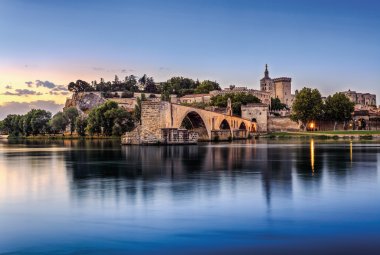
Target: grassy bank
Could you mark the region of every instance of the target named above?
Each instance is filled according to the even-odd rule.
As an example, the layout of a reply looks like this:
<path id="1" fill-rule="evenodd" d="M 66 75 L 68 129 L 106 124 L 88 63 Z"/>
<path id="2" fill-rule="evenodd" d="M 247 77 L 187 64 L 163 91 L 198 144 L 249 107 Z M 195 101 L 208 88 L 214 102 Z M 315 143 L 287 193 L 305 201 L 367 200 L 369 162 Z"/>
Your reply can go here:
<path id="1" fill-rule="evenodd" d="M 351 130 L 347 131 L 325 131 L 303 132 L 304 131 L 296 132 L 273 132 L 266 135 L 261 136 L 261 137 L 270 138 L 311 138 L 332 139 L 337 139 L 341 138 L 348 139 L 348 138 L 355 139 L 380 139 L 380 131 L 372 131 L 362 130 L 354 131 Z"/>

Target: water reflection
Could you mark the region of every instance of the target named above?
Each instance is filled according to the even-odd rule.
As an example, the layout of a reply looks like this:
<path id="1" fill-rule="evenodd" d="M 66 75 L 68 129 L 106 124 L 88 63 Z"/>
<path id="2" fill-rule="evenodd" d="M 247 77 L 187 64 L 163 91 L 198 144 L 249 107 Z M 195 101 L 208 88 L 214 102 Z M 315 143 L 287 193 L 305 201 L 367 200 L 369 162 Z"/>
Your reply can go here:
<path id="1" fill-rule="evenodd" d="M 379 144 L 371 143 L 367 144 L 349 141 L 335 142 L 315 140 L 285 141 L 272 141 L 256 140 L 232 143 L 207 143 L 196 146 L 128 146 L 122 147 L 118 140 L 68 141 L 47 141 L 0 142 L 0 225 L 0 236 L 6 236 L 6 246 L 0 246 L 16 253 L 21 253 L 13 247 L 25 248 L 39 243 L 43 247 L 51 247 L 50 251 L 66 251 L 84 245 L 92 250 L 114 247 L 133 249 L 144 247 L 164 247 L 171 250 L 175 246 L 220 249 L 222 245 L 251 247 L 256 245 L 285 243 L 296 242 L 309 238 L 344 234 L 349 228 L 355 237 L 369 232 L 379 235 L 380 219 L 380 189 L 378 173 Z M 358 215 L 367 221 L 357 228 Z M 62 240 L 74 246 L 66 247 Z M 22 244 L 13 240 L 26 240 Z M 64 247 L 56 248 L 57 243 Z"/>
<path id="2" fill-rule="evenodd" d="M 314 176 L 314 165 L 315 161 L 314 163 L 315 158 L 314 143 L 314 139 L 311 139 L 310 142 L 310 154 L 311 168 Z"/>
<path id="3" fill-rule="evenodd" d="M 353 155 L 353 145 L 351 140 L 350 143 L 350 161 L 352 165 Z"/>

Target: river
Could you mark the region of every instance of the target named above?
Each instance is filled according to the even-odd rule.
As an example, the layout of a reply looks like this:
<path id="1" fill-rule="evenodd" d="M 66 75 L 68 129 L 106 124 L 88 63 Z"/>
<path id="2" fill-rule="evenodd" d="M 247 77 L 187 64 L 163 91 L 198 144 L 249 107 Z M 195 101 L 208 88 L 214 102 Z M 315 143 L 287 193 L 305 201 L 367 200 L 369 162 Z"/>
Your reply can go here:
<path id="1" fill-rule="evenodd" d="M 258 140 L 229 143 L 209 143 L 187 146 L 153 146 L 149 147 L 121 146 L 118 141 L 12 141 L 0 140 L 0 254 L 221 254 L 380 254 L 380 143 L 364 142 L 309 140 Z"/>

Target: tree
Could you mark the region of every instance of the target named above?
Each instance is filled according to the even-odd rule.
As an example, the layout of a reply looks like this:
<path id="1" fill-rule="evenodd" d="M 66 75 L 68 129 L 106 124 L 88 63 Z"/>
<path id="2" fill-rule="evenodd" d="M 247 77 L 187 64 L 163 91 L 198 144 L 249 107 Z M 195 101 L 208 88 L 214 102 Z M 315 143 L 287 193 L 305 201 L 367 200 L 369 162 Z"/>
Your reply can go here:
<path id="1" fill-rule="evenodd" d="M 234 115 L 241 116 L 241 105 L 245 105 L 249 103 L 261 103 L 260 99 L 251 94 L 241 93 L 227 93 L 229 94 L 222 95 L 218 95 L 211 98 L 211 105 L 221 107 L 227 107 L 227 102 L 229 97 L 230 98 L 232 103 L 232 110 Z"/>
<path id="2" fill-rule="evenodd" d="M 193 79 L 181 77 L 172 77 L 166 82 L 161 85 L 161 94 L 175 94 L 179 96 L 183 96 L 186 94 L 193 94 L 196 87 L 196 84 Z"/>
<path id="3" fill-rule="evenodd" d="M 75 124 L 76 130 L 79 136 L 85 136 L 86 132 L 87 124 L 88 124 L 87 120 L 84 116 L 80 116 L 76 118 L 76 120 Z"/>
<path id="4" fill-rule="evenodd" d="M 23 116 L 20 125 L 20 127 L 22 131 L 23 135 L 28 136 L 32 133 L 32 130 L 31 121 L 33 117 L 32 111 L 29 112 Z"/>
<path id="5" fill-rule="evenodd" d="M 145 87 L 148 77 L 145 73 L 138 81 L 141 87 Z"/>
<path id="6" fill-rule="evenodd" d="M 345 126 L 347 121 L 349 121 L 352 117 L 351 115 L 354 110 L 354 103 L 350 101 L 348 97 L 341 93 L 336 93 L 332 96 L 328 96 L 326 100 L 325 99 L 324 110 L 324 115 L 327 120 L 331 120 L 334 121 L 334 130 L 336 130 L 337 122 L 342 121 L 343 121 Z"/>
<path id="7" fill-rule="evenodd" d="M 123 132 L 133 129 L 133 119 L 131 114 L 123 109 L 118 107 L 117 103 L 113 101 L 108 101 L 103 104 L 91 110 L 88 117 L 88 123 L 87 130 L 91 135 L 103 133 L 104 135 L 109 136 L 113 134 L 115 135 L 119 135 Z"/>
<path id="8" fill-rule="evenodd" d="M 131 131 L 134 126 L 134 124 L 133 119 L 131 114 L 122 108 L 112 108 L 114 109 L 107 110 L 104 114 L 105 119 L 107 119 L 110 123 L 114 123 L 113 124 L 112 130 L 108 130 L 108 132 L 111 131 L 112 135 L 118 136 L 127 131 Z"/>
<path id="9" fill-rule="evenodd" d="M 146 99 L 146 98 L 145 94 L 141 94 L 141 98 L 138 97 L 137 100 L 137 102 L 135 106 L 134 113 L 134 119 L 141 124 L 141 109 L 142 101 L 145 101 Z"/>
<path id="10" fill-rule="evenodd" d="M 129 91 L 134 92 L 138 91 L 137 80 L 136 81 L 136 76 L 132 75 L 128 76 L 125 77 L 124 86 L 124 90 L 125 90 Z"/>
<path id="11" fill-rule="evenodd" d="M 28 114 L 30 114 L 32 116 L 30 120 L 30 124 L 32 129 L 32 134 L 35 135 L 43 133 L 48 133 L 50 129 L 49 122 L 51 118 L 51 113 L 47 111 L 39 109 L 32 109 Z"/>
<path id="12" fill-rule="evenodd" d="M 0 121 L 0 132 L 1 134 L 5 133 L 4 122 L 2 121 Z"/>
<path id="13" fill-rule="evenodd" d="M 287 109 L 287 105 L 282 103 L 281 102 L 279 98 L 271 98 L 271 103 L 270 110 L 273 111 L 277 111 Z"/>
<path id="14" fill-rule="evenodd" d="M 68 124 L 70 125 L 70 136 L 75 130 L 75 123 L 76 119 L 79 115 L 79 113 L 76 107 L 71 107 L 64 109 L 63 113 L 64 117 L 68 120 Z"/>
<path id="15" fill-rule="evenodd" d="M 205 80 L 200 83 L 200 84 L 196 86 L 195 93 L 198 94 L 209 93 L 210 91 L 217 90 L 221 90 L 220 86 L 219 85 L 216 81 Z M 197 81 L 198 83 L 200 82 L 198 81 Z"/>
<path id="16" fill-rule="evenodd" d="M 57 112 L 50 121 L 50 123 L 49 123 L 54 133 L 59 132 L 64 132 L 69 122 L 67 118 L 64 116 L 63 112 Z"/>
<path id="17" fill-rule="evenodd" d="M 87 119 L 87 125 L 86 129 L 89 133 L 91 135 L 97 134 L 98 136 L 101 132 L 101 121 L 99 117 L 99 114 L 97 114 L 96 109 L 97 108 L 93 108 L 90 112 Z"/>
<path id="18" fill-rule="evenodd" d="M 135 93 L 125 90 L 127 91 L 123 91 L 121 95 L 121 98 L 132 98 L 134 94 Z"/>
<path id="19" fill-rule="evenodd" d="M 81 80 L 77 80 L 74 84 L 74 82 L 70 82 L 68 86 L 68 90 L 75 93 L 82 92 L 92 91 L 94 90 L 93 88 L 90 84 L 85 81 Z"/>
<path id="20" fill-rule="evenodd" d="M 157 88 L 155 83 L 152 77 L 150 77 L 146 79 L 145 86 L 145 91 L 148 93 L 157 93 Z"/>
<path id="21" fill-rule="evenodd" d="M 294 121 L 301 121 L 303 128 L 306 129 L 309 122 L 321 119 L 323 115 L 323 103 L 322 98 L 320 92 L 316 89 L 307 88 L 303 88 L 296 96 L 292 108 L 292 112 L 291 119 Z"/>
<path id="22" fill-rule="evenodd" d="M 23 117 L 22 115 L 18 115 L 10 114 L 11 115 L 7 115 L 5 119 L 2 122 L 2 132 L 3 132 L 11 136 L 17 136 L 22 135 L 22 127 Z"/>

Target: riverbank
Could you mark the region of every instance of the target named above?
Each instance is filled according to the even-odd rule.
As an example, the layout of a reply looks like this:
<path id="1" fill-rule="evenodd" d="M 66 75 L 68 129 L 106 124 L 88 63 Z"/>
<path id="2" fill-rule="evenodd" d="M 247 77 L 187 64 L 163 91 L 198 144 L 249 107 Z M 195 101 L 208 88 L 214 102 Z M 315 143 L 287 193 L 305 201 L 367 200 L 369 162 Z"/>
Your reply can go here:
<path id="1" fill-rule="evenodd" d="M 351 131 L 317 131 L 309 132 L 305 131 L 293 132 L 276 132 L 270 133 L 263 135 L 258 136 L 264 138 L 309 138 L 332 139 L 380 139 L 380 131 L 355 130 L 355 131 L 349 130 Z"/>
<path id="2" fill-rule="evenodd" d="M 10 139 L 18 139 L 37 140 L 85 140 L 90 139 L 88 140 L 98 139 L 102 139 L 102 140 L 106 139 L 110 140 L 111 139 L 119 139 L 120 141 L 121 137 L 119 136 L 96 136 L 98 135 L 92 136 L 84 136 L 86 137 L 75 135 L 64 135 L 58 134 L 56 135 L 44 135 L 28 136 L 24 137 L 24 136 L 19 137 L 9 136 L 5 138 Z"/>

